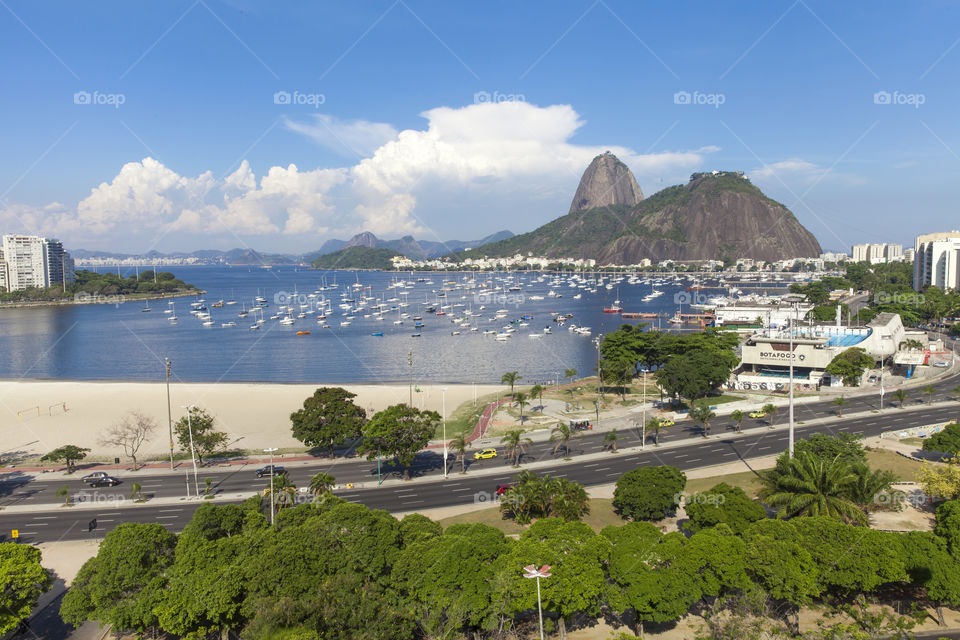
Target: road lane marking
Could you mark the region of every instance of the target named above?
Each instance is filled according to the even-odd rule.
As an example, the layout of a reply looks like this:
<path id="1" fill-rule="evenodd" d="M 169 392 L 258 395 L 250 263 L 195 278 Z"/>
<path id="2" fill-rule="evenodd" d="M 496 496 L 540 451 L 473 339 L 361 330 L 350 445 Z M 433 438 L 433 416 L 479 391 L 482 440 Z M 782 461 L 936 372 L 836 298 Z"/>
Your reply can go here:
<path id="1" fill-rule="evenodd" d="M 178 518 L 178 516 L 157 516 L 157 519 L 174 519 Z"/>
<path id="2" fill-rule="evenodd" d="M 687 457 L 688 454 L 678 454 L 673 457 L 680 458 Z"/>
<path id="3" fill-rule="evenodd" d="M 418 492 L 411 492 L 409 493 L 395 493 L 394 495 L 397 497 L 410 497 L 418 495 Z"/>
<path id="4" fill-rule="evenodd" d="M 404 505 L 415 504 L 419 504 L 425 502 L 422 500 L 418 500 L 416 501 L 408 501 L 402 502 L 400 503 Z"/>
<path id="5" fill-rule="evenodd" d="M 772 449 L 772 445 L 767 445 L 769 446 L 759 447 L 758 446 L 758 450 Z"/>
<path id="6" fill-rule="evenodd" d="M 466 488 L 461 488 L 453 489 L 450 491 L 454 492 L 458 492 L 473 491 L 474 489 L 468 487 Z"/>
<path id="7" fill-rule="evenodd" d="M 702 460 L 700 459 L 690 459 L 692 460 L 688 460 L 688 462 L 696 462 Z"/>
<path id="8" fill-rule="evenodd" d="M 179 512 L 183 511 L 182 507 L 177 509 L 172 509 L 158 510 L 159 513 L 166 513 Z"/>

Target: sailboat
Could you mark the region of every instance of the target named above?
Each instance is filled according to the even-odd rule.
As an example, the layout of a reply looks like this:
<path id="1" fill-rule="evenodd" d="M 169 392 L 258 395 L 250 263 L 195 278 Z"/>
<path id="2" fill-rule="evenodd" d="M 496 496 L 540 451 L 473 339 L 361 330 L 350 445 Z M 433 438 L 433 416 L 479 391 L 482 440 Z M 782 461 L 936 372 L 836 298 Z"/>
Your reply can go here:
<path id="1" fill-rule="evenodd" d="M 146 301 L 145 302 L 145 307 L 140 311 L 145 312 L 151 312 L 152 310 L 149 304 L 149 300 L 148 300 Z"/>

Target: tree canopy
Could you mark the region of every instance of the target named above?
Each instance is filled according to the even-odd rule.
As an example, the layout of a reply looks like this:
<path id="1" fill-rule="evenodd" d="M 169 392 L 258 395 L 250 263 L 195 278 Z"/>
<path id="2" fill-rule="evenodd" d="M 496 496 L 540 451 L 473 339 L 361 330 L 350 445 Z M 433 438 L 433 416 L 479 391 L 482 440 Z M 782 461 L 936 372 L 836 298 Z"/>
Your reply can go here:
<path id="1" fill-rule="evenodd" d="M 302 408 L 290 415 L 293 437 L 311 447 L 326 448 L 332 457 L 335 445 L 360 437 L 366 417 L 366 411 L 352 401 L 357 395 L 339 387 L 320 387 L 308 398 L 304 401 Z"/>

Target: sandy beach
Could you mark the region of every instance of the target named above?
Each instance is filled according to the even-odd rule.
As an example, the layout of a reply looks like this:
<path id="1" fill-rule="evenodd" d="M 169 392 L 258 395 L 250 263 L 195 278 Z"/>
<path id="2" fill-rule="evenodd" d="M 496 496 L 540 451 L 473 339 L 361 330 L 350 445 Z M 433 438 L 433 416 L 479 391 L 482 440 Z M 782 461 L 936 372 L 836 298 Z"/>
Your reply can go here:
<path id="1" fill-rule="evenodd" d="M 154 436 L 140 451 L 141 458 L 167 454 L 168 448 L 166 385 L 159 383 L 40 381 L 1 381 L 0 386 L 0 451 L 4 456 L 42 454 L 66 443 L 90 448 L 92 457 L 113 457 L 121 454 L 113 448 L 104 448 L 99 441 L 105 430 L 133 409 L 152 417 L 158 425 Z M 186 412 L 181 407 L 192 404 L 204 408 L 215 416 L 218 429 L 229 434 L 231 448 L 254 450 L 270 447 L 291 448 L 304 446 L 291 437 L 289 417 L 319 385 L 235 383 L 170 383 L 170 397 L 174 422 Z M 413 395 L 414 406 L 441 412 L 443 401 L 442 388 L 446 387 L 446 412 L 448 416 L 461 404 L 505 388 L 499 385 L 419 385 Z M 388 406 L 409 401 L 409 388 L 405 385 L 341 385 L 357 395 L 355 402 L 371 414 Z"/>

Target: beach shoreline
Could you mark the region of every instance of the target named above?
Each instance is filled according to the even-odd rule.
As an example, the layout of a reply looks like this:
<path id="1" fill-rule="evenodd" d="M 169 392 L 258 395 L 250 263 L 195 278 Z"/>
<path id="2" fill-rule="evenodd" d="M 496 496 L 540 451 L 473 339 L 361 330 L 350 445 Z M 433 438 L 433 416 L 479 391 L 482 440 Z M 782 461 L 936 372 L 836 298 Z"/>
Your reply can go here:
<path id="1" fill-rule="evenodd" d="M 5 444 L 1 453 L 6 458 L 21 458 L 44 454 L 60 446 L 72 444 L 92 449 L 89 456 L 96 459 L 123 457 L 116 448 L 102 445 L 100 440 L 107 430 L 132 411 L 138 411 L 153 419 L 157 427 L 137 456 L 141 459 L 167 455 L 169 451 L 167 391 L 165 382 L 0 380 L 0 438 Z M 302 407 L 303 401 L 320 386 L 340 386 L 358 395 L 353 401 L 370 414 L 395 404 L 408 403 L 412 395 L 414 407 L 441 412 L 445 408 L 447 418 L 462 404 L 504 389 L 503 385 L 477 384 L 416 384 L 412 392 L 408 384 L 320 384 L 224 382 L 170 382 L 170 412 L 174 423 L 187 412 L 183 407 L 193 405 L 206 409 L 215 417 L 217 430 L 227 432 L 231 449 L 258 450 L 270 447 L 285 449 L 305 448 L 291 436 L 290 414 Z"/>
<path id="2" fill-rule="evenodd" d="M 89 295 L 85 298 L 77 299 L 77 297 L 58 300 L 10 302 L 0 302 L 0 310 L 7 309 L 17 309 L 59 307 L 80 306 L 103 304 L 122 304 L 128 302 L 140 302 L 158 300 L 162 300 L 205 295 L 207 291 L 197 290 L 162 294 L 135 294 L 99 295 Z"/>

